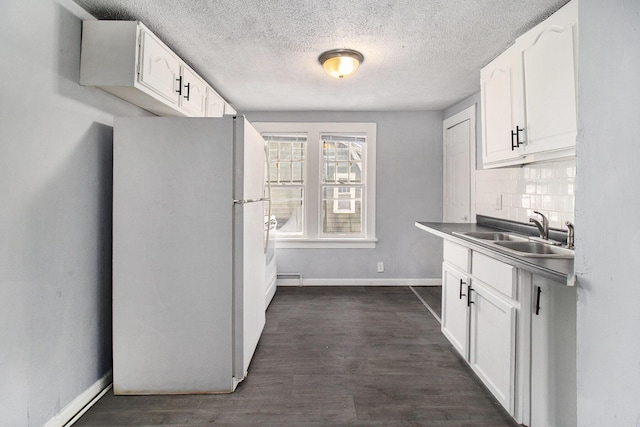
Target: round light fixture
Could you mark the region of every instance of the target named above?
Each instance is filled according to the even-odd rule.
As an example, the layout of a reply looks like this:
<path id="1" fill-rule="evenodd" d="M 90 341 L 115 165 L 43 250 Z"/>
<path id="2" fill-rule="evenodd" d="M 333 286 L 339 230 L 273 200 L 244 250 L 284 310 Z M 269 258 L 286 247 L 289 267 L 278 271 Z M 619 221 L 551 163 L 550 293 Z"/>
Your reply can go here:
<path id="1" fill-rule="evenodd" d="M 334 49 L 321 54 L 318 59 L 323 66 L 326 73 L 335 78 L 342 78 L 348 76 L 356 71 L 359 65 L 364 61 L 364 57 L 360 52 L 350 49 Z"/>

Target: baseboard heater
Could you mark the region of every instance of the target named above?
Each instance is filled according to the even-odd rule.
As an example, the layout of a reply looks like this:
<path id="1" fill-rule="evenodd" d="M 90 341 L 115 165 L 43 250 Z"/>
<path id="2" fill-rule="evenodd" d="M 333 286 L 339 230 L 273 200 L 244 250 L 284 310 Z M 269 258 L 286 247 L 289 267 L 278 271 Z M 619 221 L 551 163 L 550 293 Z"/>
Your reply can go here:
<path id="1" fill-rule="evenodd" d="M 302 273 L 285 273 L 277 272 L 277 279 L 278 285 L 283 286 L 303 286 Z"/>

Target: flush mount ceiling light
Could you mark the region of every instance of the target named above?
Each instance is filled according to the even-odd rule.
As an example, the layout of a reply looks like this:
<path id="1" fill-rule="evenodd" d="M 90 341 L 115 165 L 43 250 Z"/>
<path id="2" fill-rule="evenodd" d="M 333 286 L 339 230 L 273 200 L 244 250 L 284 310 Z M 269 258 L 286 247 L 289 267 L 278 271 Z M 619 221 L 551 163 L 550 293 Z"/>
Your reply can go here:
<path id="1" fill-rule="evenodd" d="M 358 67 L 363 61 L 364 57 L 360 52 L 349 49 L 334 49 L 321 54 L 318 59 L 323 66 L 326 73 L 335 78 L 342 78 L 348 76 L 356 71 Z"/>

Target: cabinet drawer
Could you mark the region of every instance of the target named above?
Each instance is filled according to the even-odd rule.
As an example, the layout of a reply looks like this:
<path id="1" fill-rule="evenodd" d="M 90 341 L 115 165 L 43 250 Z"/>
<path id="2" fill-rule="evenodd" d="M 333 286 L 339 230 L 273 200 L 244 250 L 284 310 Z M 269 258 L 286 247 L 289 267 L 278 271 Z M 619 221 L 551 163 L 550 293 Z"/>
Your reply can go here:
<path id="1" fill-rule="evenodd" d="M 470 250 L 463 246 L 444 240 L 443 253 L 443 257 L 445 261 L 457 267 L 464 272 L 469 272 L 469 266 Z"/>
<path id="2" fill-rule="evenodd" d="M 472 259 L 472 275 L 476 278 L 489 285 L 498 291 L 512 299 L 516 300 L 516 268 L 512 266 L 499 261 L 477 252 L 473 252 Z"/>

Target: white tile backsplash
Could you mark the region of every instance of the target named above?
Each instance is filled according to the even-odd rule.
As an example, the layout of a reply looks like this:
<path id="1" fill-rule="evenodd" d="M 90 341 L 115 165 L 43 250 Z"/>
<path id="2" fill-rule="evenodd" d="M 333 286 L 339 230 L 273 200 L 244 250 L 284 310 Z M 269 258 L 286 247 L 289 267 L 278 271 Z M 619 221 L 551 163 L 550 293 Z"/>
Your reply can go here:
<path id="1" fill-rule="evenodd" d="M 574 221 L 576 163 L 574 158 L 558 161 L 527 165 L 520 167 L 489 169 L 476 171 L 476 213 L 483 215 L 527 223 L 529 217 L 534 216 L 533 210 L 539 210 L 549 218 L 551 228 L 566 229 L 565 221 Z M 495 199 L 502 194 L 502 209 L 496 209 Z"/>

